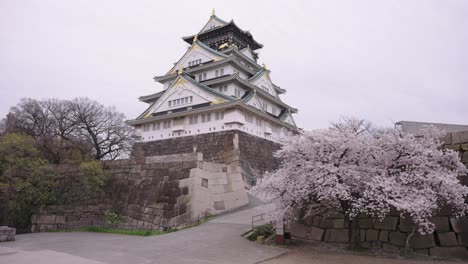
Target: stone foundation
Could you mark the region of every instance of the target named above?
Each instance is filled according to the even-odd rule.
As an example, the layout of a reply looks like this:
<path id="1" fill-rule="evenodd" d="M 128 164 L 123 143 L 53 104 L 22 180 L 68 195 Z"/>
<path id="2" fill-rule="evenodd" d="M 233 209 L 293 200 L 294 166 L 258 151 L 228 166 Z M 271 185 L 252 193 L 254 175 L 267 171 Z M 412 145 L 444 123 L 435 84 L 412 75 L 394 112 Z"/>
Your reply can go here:
<path id="1" fill-rule="evenodd" d="M 247 190 L 249 184 L 246 176 L 245 171 L 260 173 L 273 168 L 273 152 L 267 153 L 263 150 L 277 146 L 270 141 L 259 139 L 244 133 L 240 134 L 229 131 L 189 137 L 152 142 L 137 144 L 131 159 L 102 162 L 108 178 L 105 188 L 106 198 L 99 201 L 90 203 L 86 201 L 74 206 L 52 206 L 36 212 L 32 218 L 32 232 L 40 232 L 64 227 L 75 228 L 98 225 L 104 221 L 105 211 L 114 211 L 126 217 L 118 228 L 159 229 L 183 226 L 200 217 L 222 213 L 248 204 Z M 243 146 L 240 141 L 244 142 L 246 154 L 242 152 Z M 186 153 L 172 153 L 190 150 Z M 262 158 L 270 155 L 270 158 Z"/>
<path id="2" fill-rule="evenodd" d="M 468 258 L 468 218 L 459 219 L 453 218 L 447 215 L 437 215 L 430 220 L 436 225 L 434 234 L 421 235 L 416 232 L 409 242 L 412 249 L 416 252 L 434 256 L 464 258 Z M 411 233 L 413 226 L 411 222 L 395 214 L 384 218 L 380 221 L 376 219 L 365 217 L 360 218 L 360 234 L 362 245 L 366 247 L 373 247 L 397 250 L 402 250 L 405 246 L 407 237 Z M 309 240 L 329 242 L 339 242 L 344 243 L 348 242 L 348 230 L 343 216 L 337 215 L 332 218 L 326 218 L 319 216 L 312 217 L 305 223 L 295 223 L 288 226 L 287 231 L 294 237 Z"/>
<path id="3" fill-rule="evenodd" d="M 13 241 L 15 240 L 16 229 L 15 228 L 11 228 L 6 226 L 0 226 L 0 242 Z"/>
<path id="4" fill-rule="evenodd" d="M 238 130 L 225 131 L 163 140 L 135 143 L 132 154 L 133 158 L 138 158 L 156 155 L 167 155 L 179 153 L 187 153 L 198 152 L 202 153 L 205 161 L 220 163 L 230 163 L 232 160 L 232 153 L 234 149 L 239 150 L 239 164 L 242 170 L 241 172 L 244 180 L 248 186 L 254 185 L 257 178 L 262 176 L 266 172 L 275 170 L 279 167 L 280 161 L 272 155 L 280 148 L 279 144 L 272 141 L 254 136 Z"/>

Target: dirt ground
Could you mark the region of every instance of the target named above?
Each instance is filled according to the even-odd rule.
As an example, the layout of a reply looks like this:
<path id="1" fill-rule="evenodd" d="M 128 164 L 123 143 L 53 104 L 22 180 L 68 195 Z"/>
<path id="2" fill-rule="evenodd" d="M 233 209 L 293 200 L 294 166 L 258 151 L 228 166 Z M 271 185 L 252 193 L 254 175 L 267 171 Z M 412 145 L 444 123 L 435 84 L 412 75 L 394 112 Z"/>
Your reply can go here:
<path id="1" fill-rule="evenodd" d="M 262 264 L 376 264 L 419 264 L 423 263 L 436 264 L 455 264 L 468 263 L 461 260 L 456 260 L 436 259 L 426 256 L 419 255 L 407 257 L 402 257 L 394 252 L 372 252 L 352 253 L 346 250 L 342 247 L 338 247 L 330 246 L 326 247 L 314 245 L 304 245 L 300 246 L 287 246 L 291 251 L 272 259 L 260 262 Z"/>

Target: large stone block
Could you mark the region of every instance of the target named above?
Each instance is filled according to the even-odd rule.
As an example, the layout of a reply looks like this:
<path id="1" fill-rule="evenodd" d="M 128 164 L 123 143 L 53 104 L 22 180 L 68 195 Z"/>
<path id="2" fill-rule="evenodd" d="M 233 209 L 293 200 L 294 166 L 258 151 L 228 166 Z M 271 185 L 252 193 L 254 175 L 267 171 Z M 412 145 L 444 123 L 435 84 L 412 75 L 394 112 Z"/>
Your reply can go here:
<path id="1" fill-rule="evenodd" d="M 379 239 L 379 240 L 383 242 L 387 242 L 389 238 L 389 231 L 386 231 L 382 230 L 381 232 L 380 230 Z"/>
<path id="2" fill-rule="evenodd" d="M 345 228 L 345 223 L 344 219 L 333 219 L 333 228 L 337 229 L 344 228 Z"/>
<path id="3" fill-rule="evenodd" d="M 445 145 L 444 147 L 447 149 L 455 150 L 456 151 L 460 151 L 461 147 L 460 144 L 453 144 L 451 145 Z"/>
<path id="4" fill-rule="evenodd" d="M 348 240 L 348 230 L 346 229 L 327 229 L 325 233 L 324 241 L 329 242 L 347 242 Z"/>
<path id="5" fill-rule="evenodd" d="M 464 218 L 450 218 L 450 223 L 452 227 L 453 231 L 454 231 L 457 233 L 468 233 L 468 219 Z"/>
<path id="6" fill-rule="evenodd" d="M 463 131 L 465 132 L 456 132 L 452 133 L 452 144 L 459 144 L 468 142 L 468 131 Z"/>
<path id="7" fill-rule="evenodd" d="M 319 227 L 321 228 L 325 228 L 325 229 L 329 228 L 333 228 L 333 220 L 331 219 L 322 217 L 320 221 Z"/>
<path id="8" fill-rule="evenodd" d="M 411 232 L 416 226 L 410 218 L 406 217 L 404 218 L 400 218 L 400 223 L 398 229 L 402 232 Z"/>
<path id="9" fill-rule="evenodd" d="M 361 242 L 365 242 L 366 238 L 366 230 L 364 229 L 360 229 L 360 240 Z"/>
<path id="10" fill-rule="evenodd" d="M 459 233 L 458 236 L 458 244 L 462 246 L 468 246 L 468 233 Z"/>
<path id="11" fill-rule="evenodd" d="M 465 144 L 461 144 L 461 150 L 466 151 L 468 151 L 468 143 L 463 143 Z"/>
<path id="12" fill-rule="evenodd" d="M 436 236 L 437 235 L 440 246 L 444 247 L 449 246 L 458 246 L 458 243 L 456 235 L 454 232 L 447 232 L 443 233 L 437 232 Z"/>
<path id="13" fill-rule="evenodd" d="M 370 218 L 362 218 L 360 219 L 359 220 L 359 227 L 362 228 L 366 229 L 373 228 L 374 223 L 374 219 Z"/>
<path id="14" fill-rule="evenodd" d="M 449 219 L 448 217 L 438 216 L 437 217 L 433 217 L 429 219 L 431 222 L 435 224 L 435 231 L 440 232 L 449 232 L 450 230 Z"/>
<path id="15" fill-rule="evenodd" d="M 410 243 L 411 247 L 415 249 L 419 249 L 430 248 L 435 247 L 435 243 L 434 236 L 433 234 L 420 235 L 422 234 L 415 233 L 413 236 L 412 238 L 411 236 Z"/>
<path id="16" fill-rule="evenodd" d="M 373 229 L 368 229 L 366 232 L 366 241 L 377 241 L 379 237 L 379 230 Z"/>
<path id="17" fill-rule="evenodd" d="M 290 227 L 290 232 L 292 236 L 299 238 L 306 239 L 308 231 L 306 226 L 300 223 L 292 223 Z"/>
<path id="18" fill-rule="evenodd" d="M 433 256 L 448 258 L 453 258 L 468 259 L 468 251 L 466 247 L 459 246 L 457 247 L 435 247 L 430 249 L 430 255 Z"/>
<path id="19" fill-rule="evenodd" d="M 404 247 L 406 243 L 406 239 L 407 237 L 406 233 L 398 232 L 390 232 L 389 237 L 389 243 L 392 245 L 400 247 Z"/>
<path id="20" fill-rule="evenodd" d="M 451 133 L 447 133 L 444 137 L 443 139 L 443 143 L 444 145 L 448 145 L 452 144 L 452 135 Z"/>
<path id="21" fill-rule="evenodd" d="M 308 235 L 308 238 L 309 240 L 322 241 L 325 230 L 320 228 L 314 227 L 310 227 L 310 231 Z"/>
<path id="22" fill-rule="evenodd" d="M 463 153 L 462 162 L 466 164 L 468 163 L 468 151 L 467 151 Z"/>
<path id="23" fill-rule="evenodd" d="M 398 217 L 385 217 L 384 219 L 380 220 L 377 219 L 374 224 L 374 228 L 376 229 L 391 230 L 396 230 L 396 229 L 398 222 Z"/>
<path id="24" fill-rule="evenodd" d="M 56 216 L 57 215 L 48 215 L 42 214 L 37 216 L 37 223 L 44 224 L 55 224 Z"/>

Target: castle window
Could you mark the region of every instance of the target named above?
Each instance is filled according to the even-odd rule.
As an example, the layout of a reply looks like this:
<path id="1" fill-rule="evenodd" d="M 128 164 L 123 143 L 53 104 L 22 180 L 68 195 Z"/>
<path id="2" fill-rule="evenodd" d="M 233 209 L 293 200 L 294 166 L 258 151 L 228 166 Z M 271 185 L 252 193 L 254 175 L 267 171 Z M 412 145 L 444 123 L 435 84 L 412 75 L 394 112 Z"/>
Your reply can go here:
<path id="1" fill-rule="evenodd" d="M 268 93 L 270 93 L 270 90 L 266 87 L 262 85 L 261 88 L 262 89 Z"/>
<path id="2" fill-rule="evenodd" d="M 236 88 L 235 89 L 235 97 L 241 97 L 241 90 Z"/>
<path id="3" fill-rule="evenodd" d="M 195 66 L 201 64 L 201 59 L 197 59 L 197 60 L 190 61 L 188 64 L 189 67 Z"/>
<path id="4" fill-rule="evenodd" d="M 211 113 L 206 113 L 208 114 L 202 114 L 201 117 L 201 121 L 202 123 L 206 122 L 210 122 L 211 120 Z"/>
<path id="5" fill-rule="evenodd" d="M 218 77 L 219 75 L 219 70 L 216 70 L 215 73 L 215 77 Z"/>
<path id="6" fill-rule="evenodd" d="M 165 120 L 163 123 L 163 128 L 166 129 L 171 127 L 171 120 Z"/>
<path id="7" fill-rule="evenodd" d="M 207 73 L 204 73 L 203 76 L 203 80 L 206 80 L 207 78 Z"/>
<path id="8" fill-rule="evenodd" d="M 168 101 L 168 105 L 169 107 L 181 105 L 187 104 L 192 102 L 193 98 L 192 96 L 188 96 L 188 97 L 181 98 Z"/>
<path id="9" fill-rule="evenodd" d="M 262 125 L 262 120 L 260 118 L 256 118 L 256 125 L 261 127 Z"/>
<path id="10" fill-rule="evenodd" d="M 224 112 L 222 111 L 220 112 L 215 112 L 215 120 L 220 120 L 224 119 Z"/>
<path id="11" fill-rule="evenodd" d="M 272 107 L 272 114 L 275 115 L 276 115 L 276 108 Z"/>
<path id="12" fill-rule="evenodd" d="M 198 115 L 193 115 L 195 116 L 190 116 L 189 119 L 189 124 L 197 124 L 198 122 Z"/>
<path id="13" fill-rule="evenodd" d="M 218 88 L 219 92 L 223 92 L 226 93 L 228 89 L 228 86 L 227 85 L 223 85 L 219 87 Z"/>
<path id="14" fill-rule="evenodd" d="M 223 76 L 224 74 L 224 69 L 222 69 L 224 68 L 220 69 L 220 76 Z"/>
<path id="15" fill-rule="evenodd" d="M 204 178 L 202 178 L 201 186 L 204 187 L 208 188 L 208 179 Z"/>
<path id="16" fill-rule="evenodd" d="M 246 113 L 244 114 L 245 120 L 246 122 L 251 123 L 253 122 L 253 118 L 251 114 L 250 113 Z"/>
<path id="17" fill-rule="evenodd" d="M 153 130 L 159 130 L 160 128 L 160 123 L 158 122 L 154 123 L 153 124 Z"/>

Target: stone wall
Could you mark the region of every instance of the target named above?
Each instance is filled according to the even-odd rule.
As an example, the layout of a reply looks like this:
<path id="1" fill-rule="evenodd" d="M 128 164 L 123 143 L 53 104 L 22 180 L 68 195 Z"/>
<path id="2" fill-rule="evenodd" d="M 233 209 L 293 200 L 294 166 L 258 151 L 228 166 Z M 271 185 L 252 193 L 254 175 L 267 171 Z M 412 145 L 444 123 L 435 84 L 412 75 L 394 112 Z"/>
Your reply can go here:
<path id="1" fill-rule="evenodd" d="M 268 171 L 273 171 L 279 167 L 279 160 L 274 157 L 273 153 L 280 148 L 280 145 L 269 140 L 254 136 L 241 131 L 234 130 L 224 131 L 211 133 L 156 141 L 135 143 L 132 153 L 133 158 L 138 158 L 156 155 L 166 155 L 180 153 L 185 153 L 198 152 L 203 153 L 204 160 L 219 163 L 230 163 L 232 160 L 232 154 L 234 149 L 239 149 L 240 160 L 239 160 L 244 181 L 250 186 L 255 184 L 257 178 L 261 176 Z"/>
<path id="2" fill-rule="evenodd" d="M 32 232 L 38 232 L 56 229 L 64 226 L 71 227 L 83 227 L 102 222 L 106 211 L 114 211 L 126 217 L 120 228 L 160 229 L 187 224 L 194 218 L 202 216 L 217 214 L 240 207 L 248 203 L 248 199 L 244 181 L 241 150 L 239 144 L 239 136 L 235 133 L 226 133 L 222 132 L 189 139 L 180 138 L 181 142 L 175 142 L 169 139 L 164 142 L 153 142 L 137 145 L 131 159 L 126 160 L 106 161 L 102 164 L 108 176 L 105 188 L 106 198 L 98 202 L 87 203 L 83 202 L 79 205 L 65 207 L 61 206 L 52 206 L 36 212 L 32 218 Z M 253 161 L 245 166 L 264 166 L 259 169 L 254 168 L 256 172 L 263 171 L 267 166 L 264 161 Z M 254 160 L 267 155 L 251 148 L 249 155 Z M 251 140 L 250 144 L 255 145 L 254 139 L 248 138 L 244 140 Z M 191 150 L 187 153 L 173 153 Z M 198 148 L 199 143 L 204 147 Z"/>
<path id="3" fill-rule="evenodd" d="M 415 252 L 434 256 L 449 257 L 468 258 L 468 219 L 457 219 L 443 213 L 441 213 L 431 219 L 436 226 L 434 234 L 421 235 L 416 232 L 410 240 L 410 245 Z M 393 214 L 380 221 L 376 219 L 365 217 L 360 218 L 359 223 L 361 231 L 361 241 L 364 247 L 374 247 L 395 250 L 399 250 L 405 247 L 406 240 L 408 236 L 412 231 L 413 225 L 408 219 L 400 218 L 398 214 Z M 344 243 L 348 241 L 348 231 L 343 215 L 338 214 L 333 217 L 327 218 L 316 216 L 307 221 L 290 225 L 288 229 L 292 236 L 303 239 L 328 242 L 342 242 Z"/>
<path id="4" fill-rule="evenodd" d="M 0 226 L 0 242 L 10 241 L 14 241 L 15 239 L 16 230 L 15 228 L 11 228 L 6 226 Z"/>
<path id="5" fill-rule="evenodd" d="M 460 155 L 460 157 L 463 163 L 468 167 L 468 131 L 466 131 L 462 132 L 448 133 L 445 137 L 443 141 L 444 141 L 444 147 L 448 149 L 452 149 L 458 151 Z"/>

